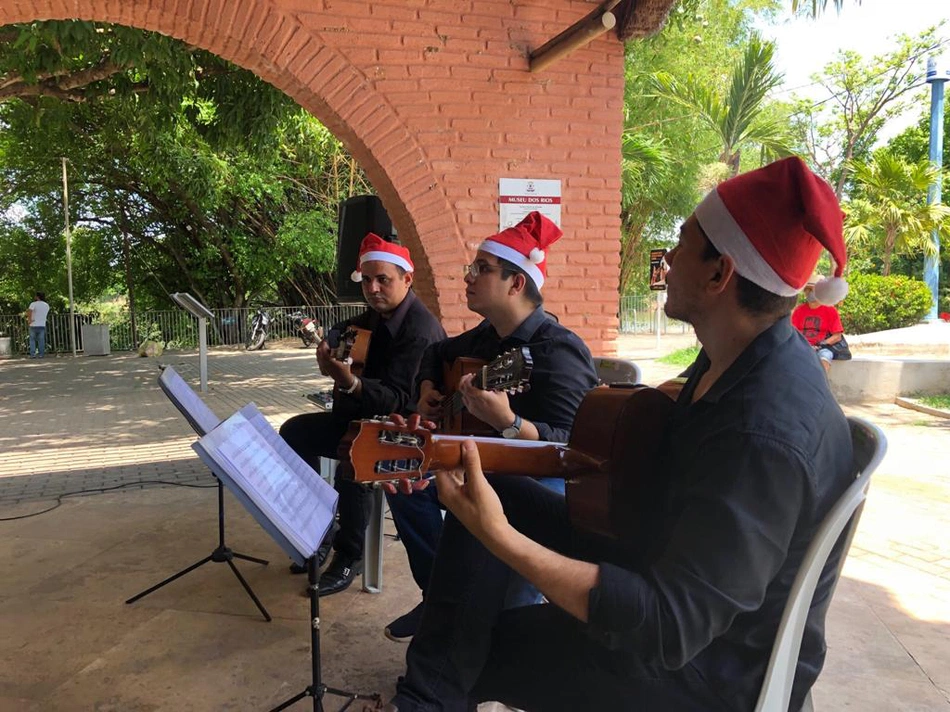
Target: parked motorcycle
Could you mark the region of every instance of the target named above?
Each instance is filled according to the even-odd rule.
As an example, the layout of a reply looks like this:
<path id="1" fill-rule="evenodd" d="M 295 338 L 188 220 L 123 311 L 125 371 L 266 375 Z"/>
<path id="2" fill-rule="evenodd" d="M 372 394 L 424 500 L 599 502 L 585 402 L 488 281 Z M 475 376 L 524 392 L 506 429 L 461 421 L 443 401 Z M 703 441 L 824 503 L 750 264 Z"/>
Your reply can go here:
<path id="1" fill-rule="evenodd" d="M 263 349 L 271 319 L 271 315 L 259 306 L 256 312 L 252 318 L 249 327 L 248 335 L 245 343 L 246 349 L 250 351 Z"/>
<path id="2" fill-rule="evenodd" d="M 301 338 L 305 347 L 309 347 L 319 342 L 323 336 L 323 328 L 317 320 L 304 315 L 302 311 L 298 310 L 289 315 L 293 329 Z"/>

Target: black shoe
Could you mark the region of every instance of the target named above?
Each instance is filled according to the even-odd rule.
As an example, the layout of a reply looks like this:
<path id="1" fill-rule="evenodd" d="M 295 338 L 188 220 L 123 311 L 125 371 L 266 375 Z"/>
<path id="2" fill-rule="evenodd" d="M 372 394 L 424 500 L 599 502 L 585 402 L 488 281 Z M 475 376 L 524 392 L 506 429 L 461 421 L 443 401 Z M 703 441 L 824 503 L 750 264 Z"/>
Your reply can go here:
<path id="1" fill-rule="evenodd" d="M 332 548 L 332 544 L 335 536 L 339 529 L 339 525 L 335 520 L 317 551 L 317 558 L 318 568 L 322 568 L 327 559 Z M 302 565 L 292 562 L 289 567 L 292 574 L 306 574 L 308 570 L 306 564 Z"/>
<path id="2" fill-rule="evenodd" d="M 349 587 L 355 577 L 363 571 L 363 559 L 353 559 L 336 551 L 328 566 L 319 579 L 319 596 L 326 596 L 342 591 Z"/>
<path id="3" fill-rule="evenodd" d="M 422 601 L 410 611 L 391 622 L 384 629 L 384 633 L 386 637 L 395 642 L 403 642 L 408 643 L 412 638 L 417 630 L 422 617 L 424 603 Z"/>

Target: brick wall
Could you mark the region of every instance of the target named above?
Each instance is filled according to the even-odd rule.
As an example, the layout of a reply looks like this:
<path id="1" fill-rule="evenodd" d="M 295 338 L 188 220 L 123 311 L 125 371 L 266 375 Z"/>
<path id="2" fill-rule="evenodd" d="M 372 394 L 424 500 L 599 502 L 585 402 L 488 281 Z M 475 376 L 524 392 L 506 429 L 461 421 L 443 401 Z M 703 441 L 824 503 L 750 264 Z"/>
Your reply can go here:
<path id="1" fill-rule="evenodd" d="M 595 354 L 612 354 L 617 333 L 619 250 L 620 135 L 622 126 L 623 48 L 611 32 L 534 76 L 527 71 L 527 54 L 594 8 L 597 3 L 572 0 L 107 0 L 0 0 L 0 24 L 41 19 L 77 18 L 113 22 L 163 32 L 216 53 L 252 71 L 289 94 L 331 129 L 347 146 L 365 169 L 417 263 L 417 291 L 442 319 L 449 333 L 456 333 L 479 320 L 465 308 L 461 268 L 482 238 L 496 231 L 498 178 L 556 178 L 562 180 L 562 226 L 566 235 L 551 249 L 544 291 L 547 307 L 586 341 Z"/>

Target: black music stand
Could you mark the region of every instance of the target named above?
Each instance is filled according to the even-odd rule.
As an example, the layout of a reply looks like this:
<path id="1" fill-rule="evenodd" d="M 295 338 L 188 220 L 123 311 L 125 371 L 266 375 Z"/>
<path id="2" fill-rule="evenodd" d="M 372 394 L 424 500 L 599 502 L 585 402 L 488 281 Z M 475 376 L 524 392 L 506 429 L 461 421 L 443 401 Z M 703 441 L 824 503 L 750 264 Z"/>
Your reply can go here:
<path id="1" fill-rule="evenodd" d="M 230 568 L 267 622 L 273 620 L 234 564 L 232 559 L 236 558 L 267 566 L 268 561 L 236 552 L 225 545 L 224 507 L 223 486 L 220 478 L 216 476 L 217 484 L 219 545 L 207 556 L 166 579 L 126 600 L 125 604 L 131 604 L 209 562 L 227 563 Z M 160 387 L 179 410 L 200 437 L 213 429 L 212 422 L 216 425 L 220 421 L 172 367 L 164 367 L 159 380 Z"/>
<path id="2" fill-rule="evenodd" d="M 323 699 L 326 694 L 343 698 L 347 700 L 338 712 L 345 712 L 356 700 L 371 700 L 381 705 L 381 698 L 379 694 L 361 694 L 330 687 L 323 683 L 321 676 L 320 631 L 321 621 L 319 615 L 319 568 L 316 554 L 307 559 L 308 579 L 308 588 L 310 601 L 311 661 L 312 676 L 311 683 L 305 689 L 269 711 L 276 712 L 284 710 L 307 697 L 313 697 L 313 712 L 324 712 Z"/>

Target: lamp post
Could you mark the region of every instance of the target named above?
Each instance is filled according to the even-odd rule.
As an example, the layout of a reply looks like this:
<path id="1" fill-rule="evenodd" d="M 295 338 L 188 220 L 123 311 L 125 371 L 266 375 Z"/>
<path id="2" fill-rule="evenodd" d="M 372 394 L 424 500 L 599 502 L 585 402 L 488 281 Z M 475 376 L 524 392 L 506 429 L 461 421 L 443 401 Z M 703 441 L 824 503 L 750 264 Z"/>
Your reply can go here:
<path id="1" fill-rule="evenodd" d="M 950 69 L 938 69 L 937 57 L 929 57 L 927 64 L 926 80 L 931 86 L 931 107 L 929 159 L 938 172 L 935 182 L 928 188 L 927 205 L 939 204 L 941 200 L 941 189 L 943 165 L 943 127 L 944 105 L 944 83 L 950 80 Z M 940 242 L 938 230 L 932 230 L 932 238 L 935 249 L 934 254 L 925 256 L 924 279 L 932 293 L 932 304 L 926 319 L 931 322 L 937 320 L 938 316 Z"/>
<path id="2" fill-rule="evenodd" d="M 70 320 L 69 325 L 69 337 L 72 353 L 75 358 L 77 352 L 76 345 L 75 320 L 73 293 L 72 266 L 71 251 L 71 239 L 69 221 L 69 216 L 67 172 L 67 159 L 63 157 L 62 162 L 63 197 L 65 230 L 68 287 Z"/>

